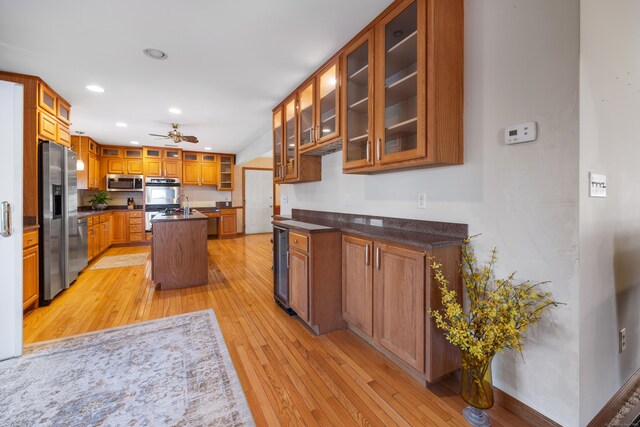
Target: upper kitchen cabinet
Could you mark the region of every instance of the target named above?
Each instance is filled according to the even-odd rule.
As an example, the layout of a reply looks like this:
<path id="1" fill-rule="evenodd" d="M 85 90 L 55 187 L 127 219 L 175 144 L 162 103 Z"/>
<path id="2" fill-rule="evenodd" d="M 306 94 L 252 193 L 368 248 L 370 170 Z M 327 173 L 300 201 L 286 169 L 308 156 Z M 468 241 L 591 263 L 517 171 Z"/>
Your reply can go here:
<path id="1" fill-rule="evenodd" d="M 157 177 L 182 178 L 182 149 L 166 149 L 151 147 L 143 147 L 143 170 L 145 177 Z"/>
<path id="2" fill-rule="evenodd" d="M 273 122 L 272 126 L 273 134 L 273 166 L 274 182 L 280 182 L 284 178 L 283 171 L 283 165 L 282 161 L 283 153 L 283 139 L 284 135 L 283 130 L 283 109 L 281 105 L 273 111 Z"/>
<path id="3" fill-rule="evenodd" d="M 219 154 L 219 172 L 218 191 L 232 191 L 234 187 L 233 188 L 234 174 L 234 166 L 235 156 L 233 155 Z"/>
<path id="4" fill-rule="evenodd" d="M 345 126 L 348 136 L 344 141 L 343 168 L 346 173 L 372 173 L 413 168 L 462 164 L 463 158 L 462 110 L 463 106 L 463 2 L 459 0 L 405 0 L 400 2 L 373 27 L 374 37 L 356 43 L 345 52 L 346 62 L 355 63 L 358 49 L 364 43 L 374 43 L 373 80 L 369 74 L 367 85 L 373 84 L 373 91 L 367 90 L 369 103 L 373 99 L 373 110 L 367 107 L 367 138 L 358 144 L 358 133 L 365 128 L 353 110 L 358 96 L 357 76 L 348 75 L 343 108 L 349 117 Z M 369 52 L 368 63 L 372 62 Z"/>
<path id="5" fill-rule="evenodd" d="M 339 135 L 339 120 L 340 116 L 339 111 L 339 92 L 338 88 L 340 76 L 339 75 L 339 58 L 337 58 L 322 70 L 317 77 L 317 102 L 318 106 L 316 114 L 316 138 L 318 145 L 336 139 Z"/>
<path id="6" fill-rule="evenodd" d="M 372 146 L 372 138 L 374 134 L 373 105 L 373 68 L 374 50 L 373 31 L 371 30 L 345 50 L 344 55 L 344 64 L 342 76 L 343 86 L 342 116 L 344 119 L 342 123 L 343 145 L 343 165 L 344 169 L 373 165 Z"/>
<path id="7" fill-rule="evenodd" d="M 296 134 L 297 130 L 296 121 L 296 98 L 294 97 L 285 102 L 284 110 L 285 124 L 285 146 L 283 149 L 283 167 L 284 171 L 283 175 L 285 180 L 295 180 L 297 177 L 297 165 L 298 161 L 297 159 Z"/>
<path id="8" fill-rule="evenodd" d="M 70 113 L 71 107 L 68 103 L 43 81 L 39 77 L 0 71 L 0 80 L 17 83 L 23 86 L 23 145 L 24 149 L 23 156 L 23 216 L 37 224 L 38 210 L 38 148 L 39 140 L 47 140 L 54 141 L 66 146 L 70 146 L 71 140 L 69 129 Z"/>
<path id="9" fill-rule="evenodd" d="M 273 112 L 274 181 L 278 183 L 291 183 L 319 181 L 321 177 L 321 158 L 314 156 L 301 156 L 298 149 L 298 140 L 300 116 L 297 106 L 298 96 L 294 95 L 282 105 L 276 108 Z M 304 120 L 307 125 L 309 120 L 313 121 L 313 118 Z"/>
<path id="10" fill-rule="evenodd" d="M 316 120 L 314 100 L 315 96 L 315 80 L 312 80 L 298 92 L 297 99 L 297 110 L 298 124 L 297 143 L 299 151 L 302 152 L 314 146 L 316 142 Z"/>
<path id="11" fill-rule="evenodd" d="M 282 159 L 282 171 L 274 170 L 274 181 L 283 183 L 319 180 L 321 174 L 318 164 L 304 160 L 343 149 L 343 172 L 366 174 L 459 164 L 463 164 L 463 0 L 397 0 L 316 72 L 274 111 L 274 115 L 282 108 L 284 137 L 280 138 L 279 121 L 274 119 L 274 167 Z"/>
<path id="12" fill-rule="evenodd" d="M 183 152 L 183 165 L 182 184 L 187 185 L 212 186 L 218 185 L 218 155 L 214 154 L 209 154 L 194 152 Z"/>

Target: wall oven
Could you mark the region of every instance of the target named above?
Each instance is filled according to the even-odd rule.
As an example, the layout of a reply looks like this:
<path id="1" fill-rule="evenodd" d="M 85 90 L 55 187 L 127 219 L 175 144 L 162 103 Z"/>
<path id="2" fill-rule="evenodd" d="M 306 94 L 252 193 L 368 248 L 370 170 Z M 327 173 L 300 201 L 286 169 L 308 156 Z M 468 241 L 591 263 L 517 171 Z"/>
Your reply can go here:
<path id="1" fill-rule="evenodd" d="M 124 175 L 108 174 L 106 177 L 106 191 L 125 191 L 129 192 L 136 191 L 143 191 L 143 175 Z"/>
<path id="2" fill-rule="evenodd" d="M 145 231 L 151 231 L 151 219 L 158 213 L 170 209 L 179 208 L 180 206 L 178 199 L 181 187 L 181 183 L 179 179 L 175 178 L 146 178 L 145 183 Z"/>

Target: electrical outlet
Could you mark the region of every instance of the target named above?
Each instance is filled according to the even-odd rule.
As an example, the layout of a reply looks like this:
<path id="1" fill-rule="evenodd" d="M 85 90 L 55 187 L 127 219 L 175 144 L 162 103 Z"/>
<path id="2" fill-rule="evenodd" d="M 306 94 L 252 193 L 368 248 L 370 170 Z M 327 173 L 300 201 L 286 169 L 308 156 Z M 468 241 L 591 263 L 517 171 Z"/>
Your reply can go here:
<path id="1" fill-rule="evenodd" d="M 621 353 L 625 351 L 626 349 L 626 328 L 622 328 L 619 332 L 619 353 Z"/>
<path id="2" fill-rule="evenodd" d="M 289 196 L 285 195 L 282 198 L 282 203 L 284 204 L 288 204 L 288 197 Z"/>
<path id="3" fill-rule="evenodd" d="M 347 206 L 350 205 L 350 194 L 347 193 L 345 199 L 345 203 Z"/>
<path id="4" fill-rule="evenodd" d="M 421 209 L 426 209 L 426 193 L 418 193 L 417 196 L 417 207 Z"/>

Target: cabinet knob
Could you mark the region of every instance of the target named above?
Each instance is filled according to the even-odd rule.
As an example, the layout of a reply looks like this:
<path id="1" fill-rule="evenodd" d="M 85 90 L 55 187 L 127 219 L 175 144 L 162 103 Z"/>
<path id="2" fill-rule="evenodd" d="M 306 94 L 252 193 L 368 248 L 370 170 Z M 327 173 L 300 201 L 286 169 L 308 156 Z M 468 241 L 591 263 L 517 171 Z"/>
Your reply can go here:
<path id="1" fill-rule="evenodd" d="M 31 242 L 33 239 L 32 238 L 28 238 L 28 242 Z"/>
<path id="2" fill-rule="evenodd" d="M 297 245 L 298 241 L 299 240 L 294 240 L 294 244 L 295 242 Z"/>

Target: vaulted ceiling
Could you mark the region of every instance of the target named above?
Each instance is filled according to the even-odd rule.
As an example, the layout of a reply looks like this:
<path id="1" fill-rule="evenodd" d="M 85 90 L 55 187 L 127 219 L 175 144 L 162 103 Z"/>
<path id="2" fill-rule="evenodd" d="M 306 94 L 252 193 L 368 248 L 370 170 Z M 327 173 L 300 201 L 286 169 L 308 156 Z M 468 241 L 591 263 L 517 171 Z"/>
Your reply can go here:
<path id="1" fill-rule="evenodd" d="M 319 66 L 390 4 L 391 0 L 189 0 L 185 1 L 157 0 L 56 0 L 0 0 L 0 70 L 40 76 L 72 105 L 72 132 L 83 131 L 101 143 L 127 146 L 132 139 L 144 145 L 163 146 L 167 141 L 149 137 L 148 133 L 166 134 L 172 122 L 179 122 L 185 134 L 197 136 L 201 142 L 196 145 L 180 143 L 190 149 L 209 147 L 218 152 L 238 152 L 269 129 L 271 109 Z M 167 60 L 154 60 L 142 54 L 144 48 L 157 48 L 167 53 Z M 101 85 L 105 93 L 94 93 L 87 90 L 86 85 Z M 183 111 L 178 115 L 168 112 L 172 106 Z M 116 127 L 115 122 L 124 122 L 128 127 Z"/>

